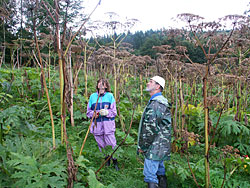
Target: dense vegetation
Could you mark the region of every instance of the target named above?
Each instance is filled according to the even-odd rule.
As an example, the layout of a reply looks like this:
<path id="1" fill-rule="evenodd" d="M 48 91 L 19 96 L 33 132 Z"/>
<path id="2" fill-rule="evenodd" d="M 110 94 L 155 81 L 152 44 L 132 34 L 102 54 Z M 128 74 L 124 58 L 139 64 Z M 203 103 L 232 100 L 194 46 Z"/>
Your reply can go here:
<path id="1" fill-rule="evenodd" d="M 56 138 L 56 150 L 52 147 L 51 126 L 46 97 L 41 95 L 40 69 L 36 68 L 23 68 L 18 70 L 0 69 L 1 73 L 2 89 L 1 101 L 2 107 L 0 116 L 1 122 L 1 179 L 1 187 L 65 187 L 67 183 L 67 158 L 65 145 L 60 144 L 60 98 L 57 78 L 51 81 L 50 93 L 54 115 Z M 210 150 L 210 159 L 211 183 L 214 187 L 218 187 L 222 184 L 225 170 L 226 179 L 225 187 L 249 187 L 249 180 L 250 160 L 244 159 L 243 155 L 249 155 L 249 127 L 243 122 L 234 121 L 235 110 L 229 108 L 222 117 L 215 138 L 215 145 Z M 143 180 L 143 158 L 136 155 L 137 129 L 142 110 L 148 99 L 148 95 L 143 96 L 142 106 L 138 103 L 140 96 L 137 90 L 139 86 L 138 78 L 129 78 L 124 86 L 124 90 L 129 90 L 130 100 L 125 94 L 120 97 L 119 107 L 127 132 L 132 116 L 133 103 L 137 105 L 131 131 L 124 144 L 118 150 L 116 155 L 119 160 L 120 171 L 116 172 L 113 166 L 103 168 L 97 175 L 97 179 L 104 185 L 112 187 L 145 187 Z M 168 182 L 169 187 L 196 187 L 188 166 L 189 164 L 200 186 L 204 186 L 204 160 L 202 156 L 204 148 L 204 135 L 203 111 L 201 97 L 197 96 L 197 107 L 190 104 L 186 110 L 188 133 L 188 150 L 185 146 L 185 140 L 179 140 L 173 153 L 171 161 L 166 162 Z M 79 152 L 89 124 L 86 118 L 86 110 L 87 100 L 83 97 L 84 83 L 83 76 L 79 77 L 79 94 L 74 96 L 74 111 L 75 127 L 70 126 L 70 121 L 67 121 L 68 140 L 73 150 L 73 154 L 78 171 L 74 187 L 81 187 L 85 186 L 96 187 L 98 183 L 94 174 L 104 161 L 104 155 L 100 153 L 92 135 L 88 137 L 83 153 L 79 157 Z M 119 144 L 125 136 L 117 116 L 117 130 L 116 135 Z M 89 88 L 88 94 L 94 91 L 97 76 L 91 74 L 88 83 Z M 218 118 L 218 112 L 212 111 L 210 117 L 214 128 Z M 56 78 L 59 74 L 53 70 L 51 74 Z M 114 81 L 110 78 L 112 84 Z"/>
<path id="2" fill-rule="evenodd" d="M 137 129 L 143 109 L 150 97 L 144 90 L 146 83 L 151 76 L 160 75 L 166 79 L 166 87 L 163 92 L 172 105 L 172 160 L 165 162 L 169 187 L 249 187 L 250 165 L 249 157 L 250 153 L 250 104 L 249 17 L 235 15 L 227 16 L 218 22 L 205 23 L 198 15 L 182 14 L 177 17 L 188 27 L 182 30 L 176 29 L 130 33 L 129 29 L 137 20 L 128 20 L 124 24 L 115 19 L 116 14 L 109 13 L 110 20 L 105 22 L 93 22 L 93 25 L 87 25 L 88 17 L 80 14 L 81 10 L 80 1 L 34 1 L 30 0 L 24 1 L 7 0 L 1 1 L 0 40 L 0 126 L 0 187 L 9 187 L 133 187 L 138 188 L 147 186 L 143 181 L 143 157 L 136 154 Z M 86 107 L 90 94 L 94 92 L 96 81 L 101 77 L 109 78 L 117 104 L 116 135 L 118 143 L 125 141 L 115 153 L 119 163 L 120 170 L 116 172 L 112 165 L 100 168 L 104 161 L 104 156 L 99 151 L 93 136 L 87 134 L 91 120 L 86 117 Z M 82 17 L 82 23 L 77 31 L 71 29 L 68 25 L 75 24 L 74 19 L 78 16 Z M 100 30 L 104 32 L 102 37 L 96 37 L 95 32 Z M 223 30 L 223 23 L 232 27 Z M 92 37 L 85 37 L 90 32 Z"/>

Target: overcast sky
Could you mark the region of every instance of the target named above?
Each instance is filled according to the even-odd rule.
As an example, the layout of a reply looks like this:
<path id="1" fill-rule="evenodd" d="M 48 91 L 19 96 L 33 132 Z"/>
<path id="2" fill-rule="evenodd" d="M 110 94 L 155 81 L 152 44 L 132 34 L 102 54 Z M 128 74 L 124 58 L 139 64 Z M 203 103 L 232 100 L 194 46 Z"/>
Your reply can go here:
<path id="1" fill-rule="evenodd" d="M 177 26 L 179 24 L 170 19 L 176 18 L 177 14 L 186 13 L 190 13 L 198 15 L 204 17 L 208 21 L 212 21 L 216 20 L 221 17 L 232 14 L 236 14 L 243 15 L 246 10 L 250 9 L 249 4 L 250 0 L 184 0 L 102 0 L 101 3 L 94 13 L 91 18 L 93 20 L 100 20 L 104 19 L 106 12 L 114 12 L 118 14 L 121 18 L 134 18 L 140 21 L 134 29 L 135 30 L 143 30 L 143 31 L 151 29 L 155 30 L 157 29 L 173 27 Z M 91 12 L 96 4 L 100 1 L 98 0 L 84 0 L 85 12 Z"/>

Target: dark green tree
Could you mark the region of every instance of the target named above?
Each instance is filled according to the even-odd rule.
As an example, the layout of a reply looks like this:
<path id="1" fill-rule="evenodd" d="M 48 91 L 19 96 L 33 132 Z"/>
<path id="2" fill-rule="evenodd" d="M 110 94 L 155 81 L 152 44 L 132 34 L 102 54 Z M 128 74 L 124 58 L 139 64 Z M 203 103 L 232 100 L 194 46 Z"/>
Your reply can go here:
<path id="1" fill-rule="evenodd" d="M 12 40 L 16 39 L 15 31 L 16 31 L 15 25 L 16 26 L 18 22 L 16 18 L 16 1 L 14 0 L 7 0 L 3 1 L 0 1 L 0 68 L 3 63 L 8 62 L 10 61 L 11 57 L 10 53 L 10 49 L 8 48 L 7 43 L 10 44 L 12 43 Z"/>
<path id="2" fill-rule="evenodd" d="M 161 41 L 159 35 L 155 34 L 154 33 L 151 37 L 147 37 L 145 40 L 145 41 L 142 46 L 141 46 L 139 50 L 140 50 L 140 55 L 148 55 L 152 58 L 156 58 L 156 50 L 155 50 L 151 47 L 155 46 L 159 46 L 161 45 Z"/>

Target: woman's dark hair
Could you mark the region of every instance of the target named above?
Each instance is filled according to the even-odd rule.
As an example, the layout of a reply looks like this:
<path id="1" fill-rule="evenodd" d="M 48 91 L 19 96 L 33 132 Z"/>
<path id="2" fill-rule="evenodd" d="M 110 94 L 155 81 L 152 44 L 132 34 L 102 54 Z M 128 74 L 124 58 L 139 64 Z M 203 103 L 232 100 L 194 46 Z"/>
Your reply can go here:
<path id="1" fill-rule="evenodd" d="M 97 83 L 96 87 L 97 91 L 99 91 L 98 86 L 99 83 L 102 82 L 106 85 L 107 89 L 106 87 L 105 90 L 106 92 L 110 92 L 110 85 L 107 79 L 101 78 L 97 81 Z"/>

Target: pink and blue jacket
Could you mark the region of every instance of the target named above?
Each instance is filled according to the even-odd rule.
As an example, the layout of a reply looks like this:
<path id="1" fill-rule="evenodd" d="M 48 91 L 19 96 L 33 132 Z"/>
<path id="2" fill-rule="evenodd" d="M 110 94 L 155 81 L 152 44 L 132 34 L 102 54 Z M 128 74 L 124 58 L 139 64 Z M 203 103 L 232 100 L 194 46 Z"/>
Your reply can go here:
<path id="1" fill-rule="evenodd" d="M 103 116 L 99 115 L 99 117 L 95 119 L 94 117 L 90 130 L 91 134 L 98 135 L 113 134 L 115 131 L 115 116 L 117 115 L 116 104 L 115 99 L 112 93 L 108 92 L 106 92 L 102 95 L 100 95 L 97 105 L 96 110 L 96 112 L 98 112 L 102 109 L 106 109 L 108 110 L 108 114 L 107 116 Z M 98 92 L 94 93 L 90 96 L 90 97 L 87 108 L 87 117 L 91 119 L 94 113 L 95 106 L 98 98 Z"/>

